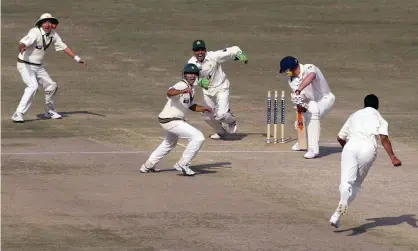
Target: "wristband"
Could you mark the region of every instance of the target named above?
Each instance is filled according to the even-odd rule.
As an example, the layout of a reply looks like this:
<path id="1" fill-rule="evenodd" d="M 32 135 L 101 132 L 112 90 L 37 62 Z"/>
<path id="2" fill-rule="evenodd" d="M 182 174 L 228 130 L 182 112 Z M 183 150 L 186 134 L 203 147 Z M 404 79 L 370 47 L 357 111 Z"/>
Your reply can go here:
<path id="1" fill-rule="evenodd" d="M 80 57 L 76 55 L 74 58 L 74 59 L 76 62 L 80 62 L 81 58 Z"/>

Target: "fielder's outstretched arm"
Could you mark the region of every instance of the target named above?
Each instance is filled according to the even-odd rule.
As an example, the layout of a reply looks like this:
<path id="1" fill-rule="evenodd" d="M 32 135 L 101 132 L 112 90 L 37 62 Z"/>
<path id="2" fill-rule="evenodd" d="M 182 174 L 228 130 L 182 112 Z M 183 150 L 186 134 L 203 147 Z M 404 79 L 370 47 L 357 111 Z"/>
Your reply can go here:
<path id="1" fill-rule="evenodd" d="M 238 54 L 241 55 L 242 55 L 243 52 L 242 51 L 238 46 L 231 46 L 233 47 L 229 47 L 222 50 L 215 51 L 210 54 L 218 63 L 222 63 L 228 60 L 235 59 L 235 56 L 236 58 Z M 247 60 L 248 62 L 248 59 L 244 53 L 243 55 L 245 60 L 243 61 Z"/>
<path id="2" fill-rule="evenodd" d="M 67 46 L 64 50 L 65 53 L 79 63 L 86 65 L 88 64 L 78 56 L 68 47 Z"/>

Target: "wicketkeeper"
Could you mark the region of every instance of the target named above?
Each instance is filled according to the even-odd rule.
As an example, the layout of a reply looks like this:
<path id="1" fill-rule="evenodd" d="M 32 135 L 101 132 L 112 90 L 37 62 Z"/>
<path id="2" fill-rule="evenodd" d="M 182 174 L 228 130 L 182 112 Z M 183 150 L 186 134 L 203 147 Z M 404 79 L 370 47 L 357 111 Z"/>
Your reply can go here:
<path id="1" fill-rule="evenodd" d="M 222 50 L 212 51 L 207 51 L 206 46 L 203 40 L 197 40 L 193 42 L 192 48 L 194 56 L 187 62 L 195 64 L 200 68 L 200 78 L 198 85 L 203 88 L 203 97 L 206 105 L 213 109 L 213 113 L 207 112 L 204 113 L 205 121 L 217 132 L 209 137 L 212 139 L 221 139 L 225 137 L 226 133 L 233 134 L 237 131 L 236 117 L 232 113 L 230 109 L 229 103 L 230 83 L 222 69 L 222 63 L 228 60 L 239 60 L 248 63 L 248 56 L 237 46 L 230 47 Z"/>

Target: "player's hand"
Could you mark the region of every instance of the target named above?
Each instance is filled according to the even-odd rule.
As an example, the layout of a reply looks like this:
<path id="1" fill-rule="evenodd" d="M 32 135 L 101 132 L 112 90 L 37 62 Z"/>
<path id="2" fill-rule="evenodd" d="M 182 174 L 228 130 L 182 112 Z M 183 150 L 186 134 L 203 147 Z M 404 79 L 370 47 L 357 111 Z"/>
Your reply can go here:
<path id="1" fill-rule="evenodd" d="M 393 166 L 398 167 L 396 166 L 400 166 L 402 165 L 400 160 L 395 156 L 393 156 L 391 157 L 391 161 L 393 165 Z"/>
<path id="2" fill-rule="evenodd" d="M 245 64 L 249 63 L 248 62 L 248 56 L 243 52 L 241 51 L 237 53 L 234 59 L 235 61 L 240 60 L 240 61 L 244 61 Z"/>
<path id="3" fill-rule="evenodd" d="M 297 105 L 296 107 L 298 112 L 305 112 L 308 110 L 306 108 L 300 105 Z"/>
<path id="4" fill-rule="evenodd" d="M 291 102 L 298 107 L 298 106 L 302 107 L 306 109 L 309 108 L 306 106 L 309 106 L 305 102 L 302 96 L 300 95 L 294 94 L 296 93 L 291 93 Z"/>
<path id="5" fill-rule="evenodd" d="M 210 84 L 210 80 L 206 78 L 202 78 L 198 79 L 197 85 L 200 86 L 200 87 L 205 89 L 208 90 Z"/>
<path id="6" fill-rule="evenodd" d="M 208 112 L 212 113 L 213 112 L 212 108 L 208 107 L 204 107 L 204 112 Z"/>
<path id="7" fill-rule="evenodd" d="M 22 43 L 19 45 L 19 52 L 23 54 L 24 51 L 26 51 L 26 45 Z"/>
<path id="8" fill-rule="evenodd" d="M 87 66 L 87 62 L 81 59 L 79 59 L 81 60 L 77 63 L 82 64 L 85 66 Z"/>

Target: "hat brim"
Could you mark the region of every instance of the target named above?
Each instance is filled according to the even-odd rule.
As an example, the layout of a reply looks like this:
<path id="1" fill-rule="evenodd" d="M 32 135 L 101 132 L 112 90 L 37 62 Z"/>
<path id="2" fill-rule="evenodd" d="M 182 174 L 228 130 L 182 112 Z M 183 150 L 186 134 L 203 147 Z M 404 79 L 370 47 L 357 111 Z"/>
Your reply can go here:
<path id="1" fill-rule="evenodd" d="M 59 23 L 58 19 L 54 17 L 50 17 L 46 18 L 43 18 L 36 21 L 35 24 L 37 26 L 39 26 L 44 22 L 48 20 L 50 20 L 52 24 L 58 25 Z"/>
<path id="2" fill-rule="evenodd" d="M 195 45 L 197 46 L 193 46 L 192 50 L 193 48 L 193 50 L 202 49 L 206 49 L 206 46 L 204 45 Z"/>

